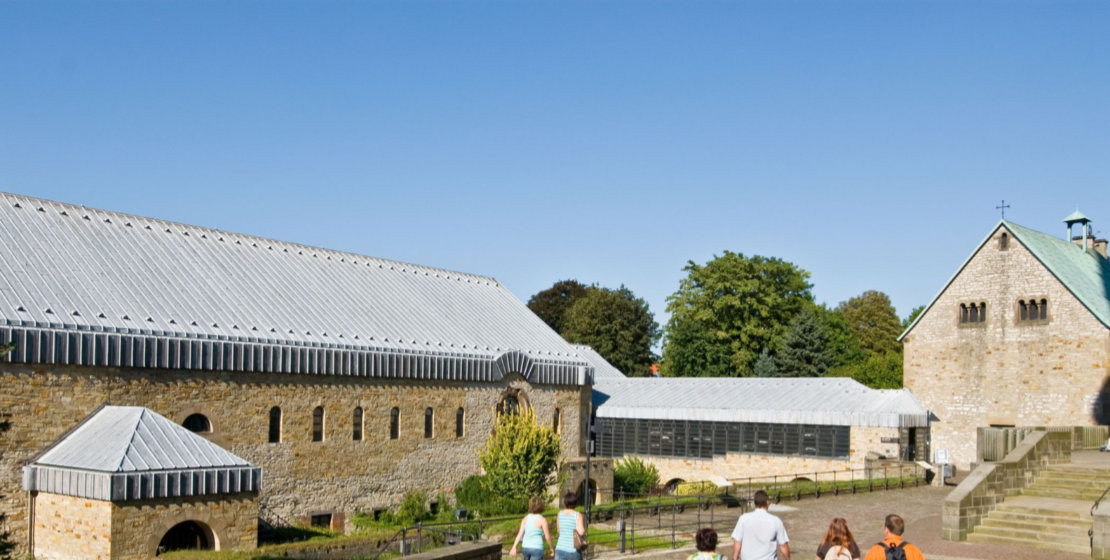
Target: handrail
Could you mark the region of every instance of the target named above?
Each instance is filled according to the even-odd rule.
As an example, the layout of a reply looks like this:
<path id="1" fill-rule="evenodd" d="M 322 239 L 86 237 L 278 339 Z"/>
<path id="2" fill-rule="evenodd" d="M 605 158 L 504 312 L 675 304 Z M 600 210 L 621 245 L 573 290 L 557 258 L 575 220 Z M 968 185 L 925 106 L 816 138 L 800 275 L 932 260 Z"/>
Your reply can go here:
<path id="1" fill-rule="evenodd" d="M 1101 502 L 1107 495 L 1110 491 L 1110 486 L 1108 486 L 1102 493 L 1099 498 L 1095 500 L 1090 510 L 1093 519 L 1095 510 L 1097 509 Z M 1089 542 L 1090 547 L 1093 551 L 1093 539 L 1094 525 L 1094 521 L 1092 518 L 1092 525 L 1088 532 Z"/>

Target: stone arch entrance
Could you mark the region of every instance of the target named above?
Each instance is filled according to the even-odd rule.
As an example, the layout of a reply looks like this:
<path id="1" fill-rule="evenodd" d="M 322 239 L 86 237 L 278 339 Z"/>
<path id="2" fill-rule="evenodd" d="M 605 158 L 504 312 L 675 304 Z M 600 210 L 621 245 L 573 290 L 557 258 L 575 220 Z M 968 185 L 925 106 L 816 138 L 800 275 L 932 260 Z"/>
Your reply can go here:
<path id="1" fill-rule="evenodd" d="M 596 505 L 600 503 L 600 498 L 598 494 L 598 486 L 596 480 L 591 477 L 588 482 L 589 484 L 589 492 L 591 501 L 591 505 Z M 576 491 L 577 497 L 580 505 L 585 505 L 586 480 L 583 480 L 579 485 Z"/>
<path id="2" fill-rule="evenodd" d="M 213 550 L 217 549 L 215 534 L 206 524 L 193 520 L 189 520 L 177 524 L 168 530 L 159 543 L 156 553 L 160 554 L 166 552 L 178 550 Z"/>

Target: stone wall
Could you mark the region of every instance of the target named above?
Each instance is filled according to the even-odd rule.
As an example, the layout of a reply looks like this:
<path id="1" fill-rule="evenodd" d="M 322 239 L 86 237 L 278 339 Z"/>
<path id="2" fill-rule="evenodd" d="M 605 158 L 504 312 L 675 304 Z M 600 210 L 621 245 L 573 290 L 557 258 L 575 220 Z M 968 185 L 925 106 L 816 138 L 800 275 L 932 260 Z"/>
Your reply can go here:
<path id="1" fill-rule="evenodd" d="M 1028 436 L 1002 461 L 980 465 L 973 471 L 945 498 L 942 514 L 942 539 L 957 541 L 966 540 L 967 534 L 979 524 L 985 516 L 1007 497 L 1020 494 L 1021 490 L 1032 482 L 1037 473 L 1049 465 L 1070 461 L 1072 445 L 1072 434 L 1067 432 L 1050 432 L 1040 431 Z"/>
<path id="2" fill-rule="evenodd" d="M 0 508 L 8 512 L 7 527 L 23 552 L 27 536 L 26 493 L 20 490 L 20 468 L 102 404 L 145 406 L 177 422 L 196 411 L 209 417 L 213 432 L 204 436 L 263 469 L 263 512 L 273 521 L 292 522 L 314 513 L 347 513 L 395 506 L 404 492 L 415 489 L 450 490 L 464 478 L 479 471 L 477 455 L 492 430 L 495 407 L 507 389 L 520 389 L 522 400 L 535 409 L 541 421 L 551 424 L 555 408 L 561 409 L 560 431 L 566 457 L 581 456 L 584 411 L 590 400 L 588 387 L 533 385 L 516 375 L 491 383 L 372 379 L 352 377 L 46 366 L 4 364 L 0 366 L 0 411 L 10 413 L 11 429 L 1 436 L 4 451 L 0 461 Z M 274 406 L 282 407 L 282 442 L 268 443 L 269 411 Z M 325 437 L 323 442 L 312 442 L 312 412 L 318 405 L 325 409 Z M 352 441 L 354 408 L 363 408 L 363 440 Z M 390 440 L 390 408 L 400 408 L 399 438 Z M 430 406 L 434 411 L 433 438 L 424 438 L 424 410 Z M 463 437 L 455 438 L 455 413 L 460 406 L 465 412 Z"/>
<path id="3" fill-rule="evenodd" d="M 248 550 L 257 547 L 258 517 L 258 496 L 254 494 L 238 494 L 229 496 L 200 496 L 183 498 L 148 500 L 131 503 L 112 504 L 112 560 L 144 559 L 153 557 L 161 540 L 169 530 L 178 524 L 187 521 L 199 522 L 211 530 L 215 538 L 215 549 L 220 550 Z"/>
<path id="4" fill-rule="evenodd" d="M 595 482 L 591 489 L 591 496 L 594 503 L 610 503 L 613 498 L 613 474 L 614 460 L 606 458 L 591 457 L 590 464 L 590 479 Z M 567 491 L 580 492 L 586 478 L 585 457 L 570 459 L 564 462 L 561 467 L 560 477 L 562 481 L 562 487 L 558 489 L 556 503 L 561 503 L 561 498 Z"/>
<path id="5" fill-rule="evenodd" d="M 34 542 L 34 557 L 43 560 L 68 560 L 78 558 L 84 559 L 107 560 L 111 558 L 112 538 L 112 504 L 108 502 L 53 494 L 41 493 L 35 497 Z"/>
<path id="6" fill-rule="evenodd" d="M 656 466 L 660 474 L 661 483 L 665 484 L 675 480 L 690 481 L 704 481 L 713 476 L 719 476 L 731 480 L 753 477 L 760 478 L 775 476 L 802 476 L 809 474 L 863 469 L 867 466 L 866 459 L 868 453 L 873 453 L 887 457 L 898 458 L 899 443 L 883 443 L 882 438 L 899 438 L 899 428 L 853 426 L 850 430 L 850 451 L 848 459 L 799 456 L 795 455 L 767 455 L 731 453 L 709 459 L 643 456 L 642 459 Z"/>
<path id="7" fill-rule="evenodd" d="M 1092 548 L 1091 555 L 1094 560 L 1110 560 L 1110 500 L 1100 502 L 1097 508 L 1093 511 L 1092 538 L 1091 542 Z"/>
<path id="8" fill-rule="evenodd" d="M 1110 332 L 1030 253 L 1011 235 L 1008 250 L 999 249 L 1000 228 L 971 258 L 904 339 L 904 384 L 936 418 L 931 426 L 932 449 L 948 448 L 952 461 L 963 470 L 976 458 L 976 427 L 991 425 L 1087 425 L 1096 423 L 1096 409 L 1110 373 Z M 1018 322 L 1018 299 L 1048 299 L 1047 321 Z M 959 324 L 960 303 L 986 302 L 986 322 Z"/>

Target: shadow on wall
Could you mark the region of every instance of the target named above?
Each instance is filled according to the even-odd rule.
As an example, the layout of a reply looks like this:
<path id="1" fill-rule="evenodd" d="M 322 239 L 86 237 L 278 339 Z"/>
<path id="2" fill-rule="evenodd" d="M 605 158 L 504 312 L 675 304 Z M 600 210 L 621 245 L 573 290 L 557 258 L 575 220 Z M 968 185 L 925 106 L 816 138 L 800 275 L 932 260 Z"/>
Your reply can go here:
<path id="1" fill-rule="evenodd" d="M 1092 408 L 1092 416 L 1094 421 L 1099 425 L 1105 426 L 1110 424 L 1110 377 L 1106 377 L 1104 381 L 1099 393 L 1094 402 Z"/>

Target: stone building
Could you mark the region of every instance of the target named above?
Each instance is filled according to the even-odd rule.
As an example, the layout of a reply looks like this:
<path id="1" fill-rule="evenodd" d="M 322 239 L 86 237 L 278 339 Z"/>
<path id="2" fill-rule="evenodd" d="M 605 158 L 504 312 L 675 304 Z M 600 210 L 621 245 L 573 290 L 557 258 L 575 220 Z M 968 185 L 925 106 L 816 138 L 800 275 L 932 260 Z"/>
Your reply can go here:
<path id="1" fill-rule="evenodd" d="M 962 469 L 976 461 L 976 427 L 989 426 L 1087 425 L 1108 423 L 1107 380 L 1110 373 L 1110 269 L 1105 242 L 1089 236 L 1089 219 L 1077 212 L 1066 219 L 1067 237 L 1055 237 L 1004 220 L 995 226 L 902 337 L 904 348 L 904 385 L 935 415 L 930 426 L 933 449 L 948 449 L 952 461 Z M 1081 235 L 1073 238 L 1073 225 L 1082 227 Z"/>
<path id="2" fill-rule="evenodd" d="M 21 491 L 20 469 L 102 405 L 146 407 L 264 470 L 266 481 L 258 497 L 262 518 L 275 523 L 304 522 L 343 530 L 351 513 L 391 507 L 405 491 L 449 489 L 479 469 L 477 453 L 489 437 L 497 408 L 528 406 L 560 432 L 566 458 L 582 456 L 592 366 L 495 279 L 10 194 L 0 194 L 0 343 L 12 348 L 0 361 L 0 411 L 12 425 L 0 438 L 0 508 L 7 512 L 7 527 L 25 554 L 29 533 L 28 495 Z"/>
<path id="3" fill-rule="evenodd" d="M 258 496 L 262 470 L 146 408 L 106 406 L 99 409 L 24 469 L 24 489 L 30 492 L 30 542 L 35 558 L 64 560 L 83 559 L 125 560 L 150 558 L 163 551 L 193 548 L 236 550 L 255 548 L 257 542 Z"/>
<path id="4" fill-rule="evenodd" d="M 870 459 L 912 460 L 926 455 L 928 413 L 908 390 L 875 390 L 847 378 L 627 378 L 588 348 L 582 354 L 594 363 L 596 374 L 593 394 L 596 454 L 602 457 L 619 458 L 633 454 L 656 466 L 664 483 L 793 475 L 866 468 Z"/>

